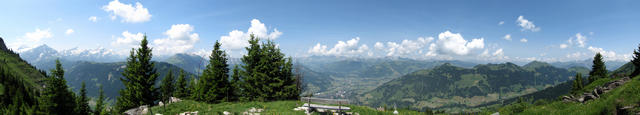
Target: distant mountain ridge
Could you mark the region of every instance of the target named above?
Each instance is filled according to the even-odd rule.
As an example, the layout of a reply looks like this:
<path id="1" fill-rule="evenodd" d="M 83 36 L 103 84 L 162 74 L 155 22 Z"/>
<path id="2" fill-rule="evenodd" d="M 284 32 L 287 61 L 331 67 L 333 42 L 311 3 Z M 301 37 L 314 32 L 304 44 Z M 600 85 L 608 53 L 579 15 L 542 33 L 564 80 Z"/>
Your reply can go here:
<path id="1" fill-rule="evenodd" d="M 441 109 L 449 111 L 459 111 L 487 103 L 494 102 L 498 100 L 511 98 L 541 90 L 564 82 L 571 79 L 576 72 L 561 68 L 554 67 L 547 63 L 541 62 L 532 62 L 521 67 L 515 64 L 507 62 L 502 64 L 482 64 L 469 68 L 458 67 L 448 63 L 429 69 L 419 70 L 390 81 L 370 91 L 359 96 L 356 100 L 362 104 L 376 107 L 386 105 L 396 105 L 402 107 L 408 107 L 421 110 L 425 108 L 432 108 Z"/>

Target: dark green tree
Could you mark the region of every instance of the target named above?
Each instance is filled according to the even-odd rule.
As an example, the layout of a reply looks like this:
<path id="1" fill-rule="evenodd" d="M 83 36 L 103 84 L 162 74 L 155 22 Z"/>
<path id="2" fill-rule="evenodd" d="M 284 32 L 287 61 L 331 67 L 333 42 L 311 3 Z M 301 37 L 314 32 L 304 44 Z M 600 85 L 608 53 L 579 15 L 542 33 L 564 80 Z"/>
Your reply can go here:
<path id="1" fill-rule="evenodd" d="M 91 110 L 88 103 L 89 100 L 86 93 L 87 93 L 86 88 L 86 87 L 84 80 L 81 84 L 81 87 L 79 97 L 77 100 L 77 106 L 76 111 L 81 115 L 89 115 L 91 112 Z"/>
<path id="2" fill-rule="evenodd" d="M 607 76 L 607 72 L 606 68 L 605 63 L 601 54 L 600 53 L 596 53 L 596 54 L 594 57 L 593 62 L 592 69 L 589 73 L 589 78 L 588 76 L 589 83 L 593 82 L 599 79 L 599 78 L 603 78 Z"/>
<path id="3" fill-rule="evenodd" d="M 128 109 L 136 107 L 143 105 L 153 105 L 158 95 L 157 89 L 155 86 L 155 82 L 158 76 L 156 70 L 154 69 L 155 63 L 151 61 L 152 55 L 152 49 L 147 46 L 148 42 L 145 34 L 140 44 L 140 48 L 132 49 L 126 63 L 126 67 L 122 74 L 124 77 L 120 79 L 125 87 L 119 91 L 120 95 L 117 99 L 116 106 L 120 113 Z"/>
<path id="4" fill-rule="evenodd" d="M 172 97 L 174 93 L 175 89 L 174 81 L 175 81 L 171 69 L 168 74 L 163 78 L 162 83 L 160 87 L 161 93 L 161 100 L 166 104 L 170 97 Z"/>
<path id="5" fill-rule="evenodd" d="M 190 81 L 189 82 L 188 88 L 187 88 L 190 95 L 188 97 L 191 99 L 195 100 L 197 95 L 193 93 L 197 93 L 198 88 L 197 86 L 197 82 L 198 80 L 193 76 L 192 76 Z"/>
<path id="6" fill-rule="evenodd" d="M 581 73 L 577 73 L 573 82 L 571 92 L 573 94 L 577 94 L 584 88 L 583 83 L 583 79 Z"/>
<path id="7" fill-rule="evenodd" d="M 64 78 L 64 71 L 61 64 L 59 60 L 56 60 L 56 65 L 55 69 L 51 70 L 51 76 L 47 79 L 46 83 L 45 88 L 42 94 L 42 99 L 40 109 L 43 113 L 48 114 L 56 114 L 60 115 L 67 114 L 76 114 L 76 101 L 74 93 L 68 89 L 68 87 Z"/>
<path id="8" fill-rule="evenodd" d="M 238 65 L 234 65 L 234 67 L 232 71 L 233 72 L 231 78 L 232 78 L 231 83 L 232 87 L 230 91 L 231 93 L 232 91 L 232 95 L 230 96 L 232 101 L 237 101 L 246 100 L 242 98 L 243 96 L 242 91 L 243 93 L 242 86 L 241 78 L 240 71 Z"/>
<path id="9" fill-rule="evenodd" d="M 297 99 L 300 92 L 292 72 L 293 66 L 290 58 L 285 58 L 285 56 L 276 45 L 273 41 L 268 40 L 260 44 L 259 39 L 251 35 L 249 41 L 249 46 L 245 48 L 248 54 L 243 56 L 242 61 L 244 62 L 242 74 L 244 84 L 243 91 L 246 93 L 243 95 L 251 100 L 264 101 L 289 99 Z"/>
<path id="10" fill-rule="evenodd" d="M 633 59 L 631 61 L 635 68 L 631 75 L 631 77 L 634 77 L 640 75 L 640 43 L 638 46 L 638 49 L 635 49 L 633 53 Z"/>
<path id="11" fill-rule="evenodd" d="M 221 45 L 217 40 L 214 45 L 214 49 L 209 57 L 209 63 L 206 67 L 201 76 L 198 83 L 198 89 L 197 96 L 196 100 L 203 101 L 211 103 L 217 103 L 223 101 L 229 101 L 229 96 L 231 96 L 230 91 L 231 86 L 228 79 L 229 77 L 227 73 L 229 72 L 227 61 L 226 53 L 221 49 Z"/>
<path id="12" fill-rule="evenodd" d="M 99 87 L 99 96 L 97 100 L 96 99 L 96 104 L 94 112 L 94 115 L 100 115 L 107 114 L 104 112 L 105 106 L 105 102 L 104 104 L 105 98 L 103 87 L 101 84 Z"/>
<path id="13" fill-rule="evenodd" d="M 185 78 L 185 74 L 183 70 L 180 70 L 179 76 L 176 83 L 176 88 L 175 95 L 173 96 L 180 98 L 184 98 L 189 96 L 188 88 L 187 85 L 187 81 L 188 83 L 186 76 Z"/>

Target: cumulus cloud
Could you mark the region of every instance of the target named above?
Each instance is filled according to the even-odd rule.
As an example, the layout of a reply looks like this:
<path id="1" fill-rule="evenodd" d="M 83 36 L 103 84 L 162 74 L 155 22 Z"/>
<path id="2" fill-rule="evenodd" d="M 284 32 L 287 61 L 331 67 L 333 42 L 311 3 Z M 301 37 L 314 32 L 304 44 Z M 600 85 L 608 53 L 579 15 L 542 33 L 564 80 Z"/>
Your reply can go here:
<path id="1" fill-rule="evenodd" d="M 253 19 L 251 22 L 251 26 L 247 31 L 246 33 L 242 31 L 238 30 L 234 30 L 228 33 L 230 34 L 223 36 L 220 37 L 220 42 L 222 43 L 222 47 L 228 50 L 237 50 L 242 49 L 245 47 L 249 46 L 248 42 L 246 42 L 250 39 L 250 35 L 254 33 L 254 36 L 259 38 L 262 39 L 269 39 L 273 40 L 277 38 L 282 35 L 282 32 L 281 32 L 276 29 L 275 28 L 272 32 L 268 32 L 267 28 L 264 23 L 261 22 L 257 19 Z"/>
<path id="2" fill-rule="evenodd" d="M 571 44 L 575 44 L 579 46 L 580 47 L 585 47 L 586 41 L 587 40 L 586 36 L 584 36 L 580 33 L 578 33 L 574 36 L 576 37 L 573 37 L 569 38 L 568 43 Z"/>
<path id="3" fill-rule="evenodd" d="M 157 39 L 153 41 L 154 45 L 155 47 L 156 45 L 155 51 L 159 52 L 161 54 L 167 54 L 184 53 L 184 52 L 193 48 L 195 43 L 197 43 L 200 39 L 198 34 L 197 33 L 193 33 L 194 29 L 194 27 L 188 24 L 174 24 L 176 25 L 172 25 L 170 29 L 163 33 L 167 36 L 167 38 Z"/>
<path id="4" fill-rule="evenodd" d="M 118 1 L 119 0 L 115 0 L 110 2 L 106 5 L 102 7 L 103 10 L 111 13 L 111 19 L 114 20 L 118 17 L 122 18 L 120 22 L 137 23 L 149 21 L 152 15 L 150 14 L 149 13 L 148 9 L 143 7 L 142 3 L 136 2 L 135 8 L 132 4 L 124 4 Z M 91 21 L 91 16 L 90 19 Z"/>
<path id="5" fill-rule="evenodd" d="M 54 36 L 50 31 L 50 29 L 42 29 L 36 28 L 35 31 L 26 33 L 22 36 L 18 37 L 21 39 L 18 39 L 15 41 L 12 42 L 4 41 L 7 42 L 7 46 L 15 51 L 20 52 L 26 51 L 36 47 L 42 44 L 43 39 L 50 38 Z"/>
<path id="6" fill-rule="evenodd" d="M 627 61 L 631 60 L 631 54 L 617 54 L 616 52 L 612 51 L 607 51 L 602 48 L 595 47 L 589 46 L 587 49 L 595 54 L 596 53 L 601 53 L 601 56 L 602 54 L 604 60 L 612 60 L 623 61 Z"/>
<path id="7" fill-rule="evenodd" d="M 502 21 L 501 21 L 497 24 L 500 25 L 502 25 L 506 22 Z"/>
<path id="8" fill-rule="evenodd" d="M 521 38 L 523 39 L 520 39 L 520 43 L 521 42 L 525 43 L 529 41 L 525 38 Z"/>
<path id="9" fill-rule="evenodd" d="M 379 50 L 384 49 L 384 44 L 380 42 L 376 42 L 374 46 L 374 48 L 375 48 Z"/>
<path id="10" fill-rule="evenodd" d="M 569 46 L 566 44 L 560 44 L 560 48 L 563 49 L 567 48 Z"/>
<path id="11" fill-rule="evenodd" d="M 511 41 L 512 39 L 510 34 L 506 34 L 503 38 L 503 39 Z"/>
<path id="12" fill-rule="evenodd" d="M 323 45 L 319 43 L 315 45 L 315 46 L 308 50 L 308 53 L 318 55 L 324 55 L 345 56 L 350 56 L 361 55 L 369 50 L 368 46 L 364 44 L 363 45 L 359 45 L 358 43 L 360 39 L 361 38 L 357 37 L 352 39 L 345 42 L 343 41 L 338 41 L 338 43 L 334 45 L 334 47 L 330 49 L 328 49 L 327 45 Z"/>
<path id="13" fill-rule="evenodd" d="M 21 38 L 25 38 L 27 41 L 32 42 L 39 42 L 44 38 L 50 38 L 54 35 L 50 32 L 50 29 L 42 30 L 38 28 L 33 32 L 24 33 L 26 34 Z"/>
<path id="14" fill-rule="evenodd" d="M 504 54 L 503 49 L 501 48 L 497 50 L 491 55 L 496 56 L 503 56 Z"/>
<path id="15" fill-rule="evenodd" d="M 446 54 L 465 55 L 470 54 L 468 53 L 472 50 L 479 49 L 483 49 L 484 47 L 484 39 L 482 38 L 477 39 L 473 39 L 470 41 L 465 40 L 461 35 L 460 33 L 451 33 L 450 31 L 446 31 L 442 33 L 441 32 L 438 36 L 438 40 L 437 41 L 434 49 L 438 50 L 438 52 Z"/>
<path id="16" fill-rule="evenodd" d="M 519 16 L 516 21 L 517 21 L 519 26 L 522 27 L 522 31 L 527 31 L 527 30 L 529 31 L 536 32 L 540 30 L 540 28 L 533 24 L 533 22 L 526 19 L 522 16 Z"/>
<path id="17" fill-rule="evenodd" d="M 413 53 L 419 53 L 423 52 L 420 50 L 430 42 L 434 40 L 434 38 L 433 37 L 423 38 L 425 37 L 421 37 L 416 40 L 404 40 L 400 43 L 392 42 L 387 42 L 387 56 L 405 56 L 409 55 Z"/>
<path id="18" fill-rule="evenodd" d="M 136 33 L 134 34 L 127 31 L 125 31 L 120 34 L 122 35 L 121 37 L 117 37 L 115 42 L 110 43 L 114 46 L 125 46 L 130 48 L 131 47 L 136 47 L 140 42 L 143 38 L 144 35 L 141 33 Z"/>
<path id="19" fill-rule="evenodd" d="M 87 19 L 93 22 L 97 22 L 98 18 L 95 16 L 91 16 Z"/>
<path id="20" fill-rule="evenodd" d="M 75 32 L 73 29 L 67 29 L 65 33 L 67 35 L 69 35 Z"/>

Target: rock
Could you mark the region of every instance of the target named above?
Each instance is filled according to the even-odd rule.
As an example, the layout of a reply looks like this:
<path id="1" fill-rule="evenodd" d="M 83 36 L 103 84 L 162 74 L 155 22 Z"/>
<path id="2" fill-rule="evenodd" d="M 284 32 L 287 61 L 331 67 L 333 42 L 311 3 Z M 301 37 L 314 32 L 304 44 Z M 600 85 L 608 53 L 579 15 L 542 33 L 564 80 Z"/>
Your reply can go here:
<path id="1" fill-rule="evenodd" d="M 597 99 L 598 97 L 595 96 L 591 94 L 585 94 L 584 97 L 583 101 L 580 102 L 585 102 L 589 100 Z"/>
<path id="2" fill-rule="evenodd" d="M 181 115 L 198 115 L 198 111 L 193 111 L 195 112 L 185 112 L 178 114 Z"/>
<path id="3" fill-rule="evenodd" d="M 223 111 L 223 114 L 226 115 L 231 115 L 231 113 L 227 111 Z"/>
<path id="4" fill-rule="evenodd" d="M 162 106 L 165 104 L 163 102 L 158 102 L 160 103 L 157 105 Z"/>
<path id="5" fill-rule="evenodd" d="M 498 112 L 496 112 L 492 114 L 490 115 L 500 115 L 500 113 Z"/>
<path id="6" fill-rule="evenodd" d="M 176 97 L 170 97 L 170 103 L 174 103 L 182 101 L 182 100 Z"/>
<path id="7" fill-rule="evenodd" d="M 148 113 L 148 105 L 143 105 L 141 106 L 136 108 L 130 109 L 124 112 L 123 114 L 128 115 L 144 115 Z"/>

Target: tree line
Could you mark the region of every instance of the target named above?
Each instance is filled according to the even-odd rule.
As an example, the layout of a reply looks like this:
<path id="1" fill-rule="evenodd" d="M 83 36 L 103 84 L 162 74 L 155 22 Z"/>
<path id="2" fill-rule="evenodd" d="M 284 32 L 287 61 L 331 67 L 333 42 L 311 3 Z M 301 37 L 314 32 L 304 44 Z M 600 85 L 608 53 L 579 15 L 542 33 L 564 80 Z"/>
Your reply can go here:
<path id="1" fill-rule="evenodd" d="M 573 81 L 572 87 L 570 91 L 571 94 L 579 94 L 584 87 L 585 86 L 593 82 L 603 78 L 607 78 L 608 76 L 608 71 L 606 68 L 604 60 L 603 62 L 603 57 L 598 51 L 594 57 L 592 62 L 593 64 L 590 72 L 586 82 L 582 80 L 584 80 L 584 79 L 580 73 L 577 73 L 574 80 Z M 633 72 L 629 75 L 632 78 L 637 76 L 640 75 L 640 45 L 639 43 L 638 48 L 639 49 L 634 49 L 631 62 L 634 66 Z"/>
<path id="2" fill-rule="evenodd" d="M 301 91 L 301 78 L 294 75 L 292 71 L 293 67 L 291 57 L 286 57 L 280 50 L 272 40 L 261 41 L 252 34 L 247 42 L 251 45 L 245 48 L 248 53 L 241 58 L 243 65 L 234 65 L 233 70 L 229 71 L 228 57 L 227 53 L 221 48 L 222 44 L 217 41 L 213 44 L 213 49 L 209 57 L 209 63 L 198 78 L 192 77 L 188 81 L 184 71 L 180 70 L 177 80 L 171 71 L 163 78 L 159 87 L 155 87 L 155 82 L 159 75 L 154 68 L 155 64 L 151 62 L 152 54 L 152 48 L 148 47 L 148 42 L 145 35 L 140 43 L 140 47 L 136 49 L 132 48 L 130 55 L 127 59 L 126 67 L 122 75 L 124 76 L 121 80 L 125 87 L 119 91 L 120 95 L 117 99 L 116 105 L 116 109 L 120 112 L 143 105 L 155 105 L 157 101 L 167 103 L 170 97 L 174 97 L 212 103 L 243 101 L 264 101 L 287 100 L 297 99 Z"/>

